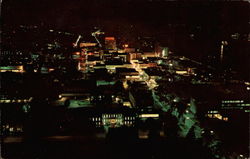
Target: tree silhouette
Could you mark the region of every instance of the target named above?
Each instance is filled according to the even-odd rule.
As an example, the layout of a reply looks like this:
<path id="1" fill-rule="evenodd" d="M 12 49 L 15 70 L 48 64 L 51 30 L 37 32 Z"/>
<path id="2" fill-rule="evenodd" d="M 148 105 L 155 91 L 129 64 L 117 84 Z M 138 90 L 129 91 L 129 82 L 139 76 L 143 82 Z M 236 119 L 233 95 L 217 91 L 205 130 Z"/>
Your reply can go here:
<path id="1" fill-rule="evenodd" d="M 196 110 L 196 100 L 193 98 L 189 98 L 189 102 L 184 102 L 181 98 L 176 95 L 172 93 L 167 93 L 163 90 L 165 89 L 160 87 L 161 91 L 157 90 L 158 89 L 152 90 L 152 94 L 154 102 L 154 106 L 157 108 L 162 110 L 169 117 L 165 120 L 170 119 L 174 121 L 176 134 L 173 131 L 171 135 L 175 134 L 177 138 L 182 138 L 192 142 L 195 141 L 202 141 L 202 145 L 206 150 L 207 148 L 208 155 L 214 156 L 212 157 L 215 158 L 224 158 L 224 156 L 221 151 L 220 145 L 220 141 L 211 131 L 207 131 L 203 128 L 201 126 L 196 116 L 197 111 Z"/>

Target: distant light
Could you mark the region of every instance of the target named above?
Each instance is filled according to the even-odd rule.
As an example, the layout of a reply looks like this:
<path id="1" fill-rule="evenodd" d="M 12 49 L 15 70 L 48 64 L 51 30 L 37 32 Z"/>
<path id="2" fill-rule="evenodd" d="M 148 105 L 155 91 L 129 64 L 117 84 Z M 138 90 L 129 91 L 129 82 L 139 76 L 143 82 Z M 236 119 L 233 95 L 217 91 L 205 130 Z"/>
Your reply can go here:
<path id="1" fill-rule="evenodd" d="M 224 122 L 225 121 L 228 121 L 228 117 L 223 117 Z"/>
<path id="2" fill-rule="evenodd" d="M 243 157 L 243 155 L 241 154 L 238 156 Z"/>
<path id="3" fill-rule="evenodd" d="M 155 118 L 159 117 L 159 114 L 141 114 L 140 117 L 143 118 L 147 118 L 154 117 L 152 118 L 156 117 Z"/>
<path id="4" fill-rule="evenodd" d="M 214 111 L 208 111 L 208 113 L 220 113 L 216 110 L 212 110 Z"/>
<path id="5" fill-rule="evenodd" d="M 28 101 L 27 99 L 27 101 L 31 102 L 33 98 L 34 97 L 30 97 Z"/>
<path id="6" fill-rule="evenodd" d="M 130 46 L 128 44 L 124 44 L 124 47 L 127 48 Z"/>
<path id="7" fill-rule="evenodd" d="M 59 98 L 62 98 L 62 95 L 59 95 Z"/>
<path id="8" fill-rule="evenodd" d="M 222 45 L 228 45 L 228 42 L 226 41 L 222 41 Z"/>
<path id="9" fill-rule="evenodd" d="M 48 31 L 53 32 L 55 30 L 50 30 Z"/>
<path id="10" fill-rule="evenodd" d="M 211 130 L 210 133 L 213 134 L 215 132 Z"/>
<path id="11" fill-rule="evenodd" d="M 23 130 L 19 127 L 18 126 L 17 131 L 21 132 L 19 131 L 21 131 Z"/>
<path id="12" fill-rule="evenodd" d="M 123 102 L 123 106 L 131 107 L 131 103 L 129 102 Z"/>
<path id="13" fill-rule="evenodd" d="M 247 90 L 250 90 L 250 87 L 247 87 Z"/>
<path id="14" fill-rule="evenodd" d="M 185 71 L 176 71 L 176 74 L 187 74 L 189 72 Z"/>
<path id="15" fill-rule="evenodd" d="M 50 72 L 54 71 L 55 69 L 54 68 L 50 68 L 49 71 Z"/>

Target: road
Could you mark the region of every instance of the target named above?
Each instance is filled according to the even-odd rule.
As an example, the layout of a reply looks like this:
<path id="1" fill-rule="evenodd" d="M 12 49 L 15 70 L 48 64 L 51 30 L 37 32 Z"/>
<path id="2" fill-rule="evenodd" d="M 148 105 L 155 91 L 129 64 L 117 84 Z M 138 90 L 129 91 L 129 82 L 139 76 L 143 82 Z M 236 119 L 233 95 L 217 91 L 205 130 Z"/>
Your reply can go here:
<path id="1" fill-rule="evenodd" d="M 143 70 L 140 68 L 140 64 L 136 63 L 136 62 L 132 60 L 130 61 L 134 69 L 140 74 L 141 78 L 141 80 L 142 80 L 146 83 L 150 90 L 155 89 L 153 88 L 157 87 L 157 84 L 155 80 L 154 79 L 150 79 L 149 75 Z"/>

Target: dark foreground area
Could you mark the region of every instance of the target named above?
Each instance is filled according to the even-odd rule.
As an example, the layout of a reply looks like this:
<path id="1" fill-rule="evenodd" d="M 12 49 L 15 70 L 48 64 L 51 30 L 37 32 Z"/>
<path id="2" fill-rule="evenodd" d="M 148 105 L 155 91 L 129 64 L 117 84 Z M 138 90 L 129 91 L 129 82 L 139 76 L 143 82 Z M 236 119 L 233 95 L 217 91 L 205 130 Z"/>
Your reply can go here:
<path id="1" fill-rule="evenodd" d="M 150 140 L 131 140 L 127 138 L 125 139 L 116 139 L 116 137 L 106 140 L 99 140 L 85 139 L 81 137 L 74 137 L 74 138 L 63 140 L 65 141 L 42 140 L 38 141 L 30 141 L 18 143 L 7 143 L 2 145 L 2 157 L 10 159 L 29 158 L 92 158 L 97 159 L 101 158 L 114 159 L 120 158 L 125 159 L 132 158 L 159 159 L 168 158 L 175 159 L 184 158 L 203 159 L 207 159 L 211 158 L 208 151 L 202 148 L 201 144 L 198 142 L 190 142 L 182 140 L 177 139 L 173 140 L 174 139 L 162 140 L 154 139 L 154 141 Z"/>

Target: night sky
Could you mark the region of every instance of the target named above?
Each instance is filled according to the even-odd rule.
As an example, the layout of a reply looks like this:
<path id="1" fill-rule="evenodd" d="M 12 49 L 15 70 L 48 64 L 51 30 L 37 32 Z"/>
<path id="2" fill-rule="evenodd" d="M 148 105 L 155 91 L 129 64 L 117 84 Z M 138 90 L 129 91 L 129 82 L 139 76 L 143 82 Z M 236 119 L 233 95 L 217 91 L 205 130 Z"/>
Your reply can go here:
<path id="1" fill-rule="evenodd" d="M 39 24 L 43 23 L 46 25 L 50 25 L 59 28 L 71 29 L 73 31 L 80 31 L 84 28 L 90 27 L 94 25 L 104 26 L 108 29 L 113 30 L 114 25 L 126 22 L 130 24 L 138 26 L 143 25 L 144 28 L 153 29 L 151 28 L 157 29 L 168 24 L 206 25 L 218 27 L 222 27 L 224 29 L 246 30 L 245 26 L 248 22 L 249 18 L 249 3 L 247 2 L 234 1 L 230 2 L 208 1 L 200 2 L 196 1 L 190 2 L 150 0 L 101 0 L 35 0 L 37 1 L 29 0 L 3 0 L 2 9 L 3 22 L 7 24 Z"/>

